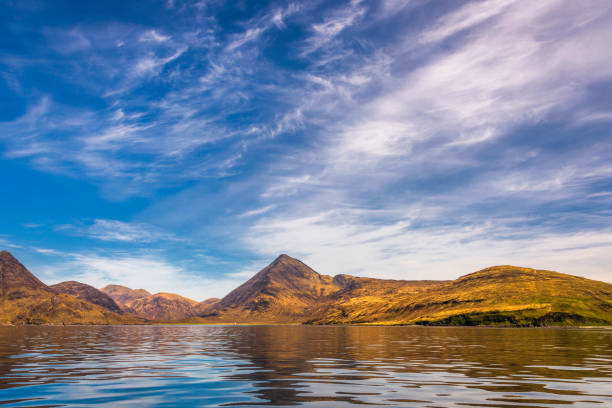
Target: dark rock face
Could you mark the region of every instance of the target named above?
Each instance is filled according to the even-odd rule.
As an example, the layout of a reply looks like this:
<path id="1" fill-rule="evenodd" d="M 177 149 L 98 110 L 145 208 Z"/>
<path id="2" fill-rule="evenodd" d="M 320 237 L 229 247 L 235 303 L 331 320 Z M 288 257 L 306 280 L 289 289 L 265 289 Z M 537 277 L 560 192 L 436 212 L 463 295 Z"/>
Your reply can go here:
<path id="1" fill-rule="evenodd" d="M 116 302 L 124 312 L 130 313 L 145 319 L 167 321 L 184 319 L 201 314 L 209 307 L 216 303 L 218 299 L 209 300 L 199 303 L 191 299 L 178 295 L 164 292 L 152 294 L 143 289 L 131 289 L 127 287 L 118 285 L 109 285 L 101 289 Z"/>
<path id="2" fill-rule="evenodd" d="M 103 292 L 89 285 L 74 281 L 68 281 L 53 285 L 49 287 L 59 293 L 62 293 L 72 295 L 78 298 L 103 307 L 117 313 L 124 313 L 113 299 Z"/>
<path id="3" fill-rule="evenodd" d="M 0 297 L 15 299 L 28 296 L 33 293 L 40 292 L 46 292 L 51 293 L 50 288 L 38 279 L 27 269 L 8 251 L 2 251 L 0 254 Z"/>
<path id="4" fill-rule="evenodd" d="M 144 318 L 156 320 L 179 320 L 194 316 L 198 314 L 198 307 L 199 303 L 193 300 L 175 294 L 167 293 L 158 293 L 147 297 L 140 298 L 132 302 L 127 306 L 132 313 Z"/>
<path id="5" fill-rule="evenodd" d="M 108 285 L 100 290 L 111 297 L 119 306 L 123 308 L 127 306 L 136 300 L 147 297 L 151 296 L 151 293 L 143 289 L 132 289 L 124 286 L 118 285 Z"/>
<path id="6" fill-rule="evenodd" d="M 233 314 L 238 314 L 243 312 L 247 315 L 257 314 L 269 320 L 281 320 L 304 315 L 309 308 L 313 306 L 318 299 L 338 291 L 341 287 L 329 276 L 321 275 L 300 261 L 285 255 L 281 255 L 269 265 L 243 284 L 224 297 L 213 309 L 219 311 L 225 309 Z"/>

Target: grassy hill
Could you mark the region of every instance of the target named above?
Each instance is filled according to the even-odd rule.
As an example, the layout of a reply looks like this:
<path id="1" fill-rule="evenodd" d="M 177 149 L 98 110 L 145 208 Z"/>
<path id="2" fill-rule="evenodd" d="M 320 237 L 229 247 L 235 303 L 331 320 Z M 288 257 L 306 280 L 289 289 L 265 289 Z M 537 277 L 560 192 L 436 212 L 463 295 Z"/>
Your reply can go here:
<path id="1" fill-rule="evenodd" d="M 612 325 L 612 284 L 550 271 L 508 266 L 491 267 L 459 278 L 453 281 L 417 281 L 387 280 L 338 275 L 334 277 L 319 274 L 303 263 L 286 255 L 282 255 L 244 284 L 232 292 L 198 319 L 191 319 L 191 322 L 346 324 L 364 324 L 479 325 L 531 326 Z"/>
<path id="2" fill-rule="evenodd" d="M 451 325 L 505 325 L 528 326 L 561 325 L 612 325 L 612 284 L 550 271 L 508 266 L 495 266 L 461 277 L 456 280 L 432 285 L 422 290 L 390 297 L 384 302 L 364 296 L 349 298 L 334 305 L 324 312 L 322 316 L 310 322 L 321 324 L 356 323 Z"/>

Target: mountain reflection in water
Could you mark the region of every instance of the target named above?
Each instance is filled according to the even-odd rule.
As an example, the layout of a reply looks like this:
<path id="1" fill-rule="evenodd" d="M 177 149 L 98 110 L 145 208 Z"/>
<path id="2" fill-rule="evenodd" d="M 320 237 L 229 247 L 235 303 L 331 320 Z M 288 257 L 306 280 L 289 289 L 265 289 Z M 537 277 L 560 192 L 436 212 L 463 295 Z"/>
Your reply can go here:
<path id="1" fill-rule="evenodd" d="M 563 405 L 603 407 L 612 405 L 612 330 L 409 327 L 231 326 L 40 326 L 36 327 L 0 327 L 0 403 L 4 406 L 238 406 L 258 405 L 339 407 L 360 404 L 412 407 L 556 407 Z"/>

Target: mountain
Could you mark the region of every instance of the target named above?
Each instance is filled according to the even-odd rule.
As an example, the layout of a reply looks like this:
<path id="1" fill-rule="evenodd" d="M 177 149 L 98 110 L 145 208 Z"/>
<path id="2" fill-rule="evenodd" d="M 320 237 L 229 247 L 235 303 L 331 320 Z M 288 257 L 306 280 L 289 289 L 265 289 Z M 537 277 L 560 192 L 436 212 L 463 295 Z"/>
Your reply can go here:
<path id="1" fill-rule="evenodd" d="M 210 298 L 201 302 L 196 306 L 197 316 L 204 315 L 210 313 L 216 306 L 220 301 L 222 299 L 216 298 Z"/>
<path id="2" fill-rule="evenodd" d="M 117 285 L 110 285 L 100 290 L 74 280 L 47 287 L 6 250 L 0 254 L 0 324 L 117 324 L 144 323 L 152 321 L 206 323 L 357 324 L 486 325 L 531 326 L 612 325 L 612 284 L 545 270 L 539 270 L 506 265 L 487 268 L 450 281 L 417 281 L 376 279 L 343 275 L 330 276 L 320 274 L 297 259 L 282 255 L 222 299 L 209 299 L 199 303 L 179 295 L 164 292 L 152 294 L 143 289 L 135 290 Z"/>
<path id="3" fill-rule="evenodd" d="M 285 255 L 281 255 L 269 265 L 239 287 L 235 289 L 213 306 L 205 317 L 218 320 L 242 322 L 248 321 L 261 322 L 294 322 L 306 318 L 309 311 L 319 299 L 342 289 L 342 285 L 329 276 L 319 274 L 300 261 Z"/>
<path id="4" fill-rule="evenodd" d="M 612 284 L 545 270 L 539 270 L 506 265 L 487 268 L 461 277 L 453 281 L 443 282 L 414 293 L 396 294 L 379 307 L 368 307 L 360 304 L 360 297 L 334 304 L 311 322 L 321 324 L 344 323 L 411 324 L 444 325 L 503 325 L 526 326 L 561 325 L 612 325 Z"/>
<path id="5" fill-rule="evenodd" d="M 7 250 L 0 252 L 0 296 L 5 300 L 9 300 L 18 299 L 30 296 L 32 294 L 46 294 L 50 292 L 48 287 L 38 279 L 29 271 L 15 258 Z"/>
<path id="6" fill-rule="evenodd" d="M 319 274 L 301 261 L 283 254 L 242 285 L 231 292 L 201 316 L 205 319 L 230 322 L 289 323 L 298 323 L 313 320 L 314 317 L 322 317 L 340 301 L 373 307 L 384 305 L 388 298 L 398 293 L 410 293 L 441 283 L 437 281 L 407 281 L 360 278 L 347 275 L 338 275 L 334 277 Z"/>
<path id="7" fill-rule="evenodd" d="M 147 297 L 140 298 L 130 303 L 128 307 L 131 312 L 139 316 L 154 320 L 173 320 L 184 319 L 198 314 L 198 308 L 199 303 L 195 301 L 176 294 L 166 293 L 157 293 Z"/>
<path id="8" fill-rule="evenodd" d="M 219 300 L 217 299 L 210 299 L 200 303 L 191 299 L 175 294 L 163 292 L 152 294 L 143 289 L 131 289 L 127 287 L 118 285 L 108 285 L 100 290 L 114 300 L 121 308 L 124 311 L 149 320 L 157 320 L 168 321 L 185 319 L 194 316 L 205 313 L 208 308 Z"/>
<path id="9" fill-rule="evenodd" d="M 108 285 L 101 289 L 102 292 L 106 294 L 110 297 L 121 307 L 125 307 L 136 300 L 147 297 L 151 296 L 151 293 L 143 289 L 131 289 L 127 287 L 119 285 Z"/>
<path id="10" fill-rule="evenodd" d="M 123 314 L 122 310 L 112 298 L 105 293 L 89 285 L 74 281 L 66 281 L 54 285 L 48 286 L 57 293 L 72 295 L 78 298 L 103 307 L 116 313 Z"/>
<path id="11" fill-rule="evenodd" d="M 459 278 L 453 281 L 417 281 L 387 280 L 338 275 L 332 277 L 320 274 L 301 262 L 286 255 L 282 255 L 201 315 L 201 319 L 192 321 L 208 322 L 346 324 L 486 325 L 540 326 L 545 325 L 612 325 L 612 284 L 550 271 L 508 266 L 491 267 Z"/>
<path id="12" fill-rule="evenodd" d="M 373 315 L 375 319 L 382 318 L 383 313 L 396 298 L 409 299 L 428 291 L 434 291 L 448 281 L 424 280 L 391 280 L 356 277 L 348 275 L 335 275 L 334 280 L 344 282 L 344 289 L 320 300 L 310 312 L 310 318 L 306 323 L 324 322 L 328 324 L 333 324 L 343 322 L 349 322 L 353 324 L 371 322 Z"/>
<path id="13" fill-rule="evenodd" d="M 60 293 L 41 282 L 16 259 L 8 251 L 1 251 L 0 256 L 0 323 L 8 324 L 115 324 L 135 323 L 139 321 L 119 314 L 99 305 L 78 298 L 70 294 Z"/>

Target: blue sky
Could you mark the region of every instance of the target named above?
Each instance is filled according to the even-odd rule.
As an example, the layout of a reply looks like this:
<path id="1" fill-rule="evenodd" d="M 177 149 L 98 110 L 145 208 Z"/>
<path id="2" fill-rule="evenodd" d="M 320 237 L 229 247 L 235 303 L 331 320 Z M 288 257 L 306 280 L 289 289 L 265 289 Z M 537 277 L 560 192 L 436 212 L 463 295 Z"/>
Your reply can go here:
<path id="1" fill-rule="evenodd" d="M 607 281 L 612 281 L 612 3 L 605 1 L 427 1 L 423 0 L 270 2 L 220 1 L 85 2 L 20 0 L 0 4 L 0 173 L 2 186 L 0 242 L 46 282 L 75 279 L 99 286 L 114 282 L 155 291 L 172 291 L 198 299 L 223 295 L 283 252 L 300 258 L 320 272 L 402 279 L 450 279 L 491 265 L 510 264 L 550 269 Z"/>

